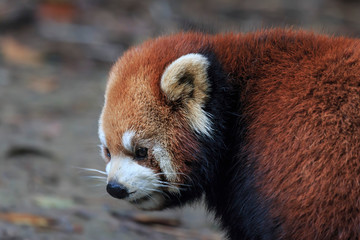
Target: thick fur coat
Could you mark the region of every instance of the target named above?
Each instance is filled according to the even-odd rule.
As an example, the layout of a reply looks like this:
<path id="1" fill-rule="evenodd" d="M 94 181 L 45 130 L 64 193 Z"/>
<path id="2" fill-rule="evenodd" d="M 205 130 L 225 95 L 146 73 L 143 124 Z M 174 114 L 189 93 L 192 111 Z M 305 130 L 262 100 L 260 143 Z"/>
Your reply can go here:
<path id="1" fill-rule="evenodd" d="M 159 209 L 180 205 L 198 199 L 204 194 L 209 211 L 213 212 L 230 239 L 360 239 L 360 41 L 356 39 L 323 36 L 301 31 L 275 29 L 245 34 L 223 34 L 215 36 L 195 33 L 183 33 L 151 40 L 126 52 L 112 68 L 107 88 L 104 108 L 101 115 L 99 132 L 107 165 L 108 182 L 116 181 L 126 186 L 130 195 L 123 198 L 144 209 Z M 151 181 L 160 181 L 165 184 L 157 188 L 157 193 L 147 192 L 153 199 L 140 194 L 139 182 L 144 186 Z M 145 145 L 148 154 L 140 160 L 136 148 Z M 152 171 L 145 176 L 135 175 L 140 172 Z M 125 179 L 120 179 L 130 171 L 134 171 Z"/>

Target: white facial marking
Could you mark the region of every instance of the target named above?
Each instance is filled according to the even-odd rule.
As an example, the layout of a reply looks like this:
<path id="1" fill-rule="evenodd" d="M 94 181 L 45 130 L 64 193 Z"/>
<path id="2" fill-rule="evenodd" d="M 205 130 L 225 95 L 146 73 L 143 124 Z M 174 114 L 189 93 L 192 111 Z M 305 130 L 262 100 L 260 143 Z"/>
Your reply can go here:
<path id="1" fill-rule="evenodd" d="M 210 114 L 206 112 L 200 107 L 195 107 L 191 110 L 193 111 L 193 115 L 189 117 L 191 126 L 195 131 L 201 134 L 204 134 L 210 137 L 212 137 L 211 132 L 213 131 L 212 127 L 211 114 Z"/>
<path id="2" fill-rule="evenodd" d="M 129 151 L 132 151 L 132 139 L 135 134 L 136 133 L 130 130 L 129 130 L 125 132 L 122 137 L 122 142 L 125 149 Z"/>
<path id="3" fill-rule="evenodd" d="M 130 194 L 126 200 L 130 201 L 137 205 L 139 208 L 148 209 L 153 209 L 161 207 L 164 201 L 164 197 L 157 192 L 161 191 L 158 186 L 159 186 L 159 179 L 155 172 L 151 169 L 140 165 L 136 162 L 130 157 L 126 156 L 113 156 L 111 160 L 106 167 L 106 171 L 108 175 L 108 183 L 110 180 L 114 180 L 123 185 L 127 188 Z M 144 200 L 147 196 L 149 198 Z"/>
<path id="4" fill-rule="evenodd" d="M 107 163 L 106 166 L 105 170 L 106 170 L 107 175 L 109 175 L 109 174 L 111 167 L 111 161 Z"/>
<path id="5" fill-rule="evenodd" d="M 106 139 L 105 134 L 103 130 L 102 123 L 102 118 L 100 117 L 99 121 L 98 134 L 100 141 L 103 146 L 106 146 Z"/>
<path id="6" fill-rule="evenodd" d="M 177 176 L 175 168 L 172 163 L 171 158 L 169 154 L 160 144 L 156 144 L 153 148 L 153 154 L 155 158 L 159 163 L 160 167 L 162 171 L 165 175 L 167 179 L 171 182 L 175 182 L 177 180 Z"/>

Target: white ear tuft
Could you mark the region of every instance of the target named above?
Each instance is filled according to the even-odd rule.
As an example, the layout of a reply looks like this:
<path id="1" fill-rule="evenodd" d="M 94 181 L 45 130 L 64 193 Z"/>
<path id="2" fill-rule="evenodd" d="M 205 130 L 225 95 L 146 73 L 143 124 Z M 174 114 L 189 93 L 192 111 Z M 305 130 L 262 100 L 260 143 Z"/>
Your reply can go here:
<path id="1" fill-rule="evenodd" d="M 161 81 L 161 89 L 167 96 L 170 101 L 176 101 L 182 98 L 187 98 L 194 91 L 198 89 L 198 94 L 206 94 L 208 86 L 207 79 L 207 69 L 209 65 L 207 58 L 200 54 L 191 53 L 183 56 L 177 59 L 168 66 L 165 70 L 162 76 Z M 197 97 L 203 97 L 201 96 L 194 96 Z"/>
<path id="2" fill-rule="evenodd" d="M 211 123 L 209 114 L 204 111 L 203 108 L 209 96 L 208 95 L 210 88 L 208 80 L 207 70 L 210 64 L 207 58 L 200 54 L 192 53 L 180 57 L 170 64 L 165 70 L 162 76 L 160 86 L 162 90 L 170 101 L 176 103 L 181 103 L 182 108 L 181 109 L 189 120 L 191 127 L 199 133 L 210 135 L 211 129 Z"/>

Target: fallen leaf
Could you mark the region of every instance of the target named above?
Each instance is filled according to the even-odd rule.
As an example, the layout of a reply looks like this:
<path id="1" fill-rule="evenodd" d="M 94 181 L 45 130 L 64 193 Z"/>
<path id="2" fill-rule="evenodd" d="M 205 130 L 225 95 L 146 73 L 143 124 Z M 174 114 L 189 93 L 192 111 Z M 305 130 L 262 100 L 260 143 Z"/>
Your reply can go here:
<path id="1" fill-rule="evenodd" d="M 75 233 L 79 234 L 83 232 L 83 227 L 78 224 L 72 224 L 66 221 L 60 221 L 56 219 L 42 216 L 25 213 L 20 213 L 8 212 L 6 213 L 0 213 L 0 220 L 5 221 L 12 224 L 30 226 L 39 229 L 44 230 L 48 230 L 59 231 L 69 233 Z"/>
<path id="2" fill-rule="evenodd" d="M 30 226 L 44 228 L 54 228 L 57 222 L 55 219 L 39 216 L 30 214 L 22 213 L 15 213 L 9 212 L 11 213 L 0 213 L 0 220 L 2 220 L 13 224 Z"/>
<path id="3" fill-rule="evenodd" d="M 18 41 L 15 39 L 11 37 L 5 37 L 0 41 L 0 45 L 1 51 L 5 59 L 11 62 L 18 64 L 28 65 L 32 66 L 36 66 L 40 65 L 42 58 L 42 54 L 38 51 L 34 49 L 22 44 Z"/>
<path id="4" fill-rule="evenodd" d="M 43 208 L 47 208 L 66 209 L 73 208 L 75 204 L 71 199 L 62 198 L 50 196 L 37 196 L 33 197 L 34 200 L 37 205 Z"/>

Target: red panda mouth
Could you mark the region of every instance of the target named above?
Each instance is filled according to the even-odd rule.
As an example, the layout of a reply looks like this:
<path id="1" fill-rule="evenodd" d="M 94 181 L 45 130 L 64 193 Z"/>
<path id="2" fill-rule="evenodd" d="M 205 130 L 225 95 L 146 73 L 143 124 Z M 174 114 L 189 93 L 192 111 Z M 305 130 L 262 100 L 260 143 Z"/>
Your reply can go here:
<path id="1" fill-rule="evenodd" d="M 132 200 L 128 201 L 133 204 L 140 204 L 151 199 L 152 198 L 152 194 L 149 194 L 145 196 L 137 199 Z"/>

